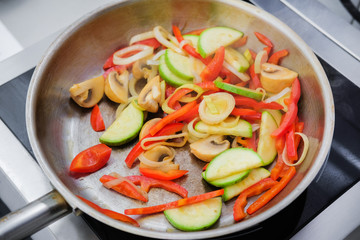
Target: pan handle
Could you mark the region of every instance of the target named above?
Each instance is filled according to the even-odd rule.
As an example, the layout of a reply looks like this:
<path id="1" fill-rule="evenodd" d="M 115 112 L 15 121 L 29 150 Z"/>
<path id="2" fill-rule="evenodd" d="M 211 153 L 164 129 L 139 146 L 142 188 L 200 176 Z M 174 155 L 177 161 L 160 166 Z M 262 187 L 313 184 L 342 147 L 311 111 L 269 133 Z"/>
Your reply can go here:
<path id="1" fill-rule="evenodd" d="M 63 197 L 55 189 L 47 194 L 32 202 L 22 208 L 10 213 L 6 215 L 0 219 L 0 240 L 4 239 L 8 240 L 13 239 L 22 239 L 33 234 L 58 219 L 72 212 L 72 208 L 68 205 Z"/>

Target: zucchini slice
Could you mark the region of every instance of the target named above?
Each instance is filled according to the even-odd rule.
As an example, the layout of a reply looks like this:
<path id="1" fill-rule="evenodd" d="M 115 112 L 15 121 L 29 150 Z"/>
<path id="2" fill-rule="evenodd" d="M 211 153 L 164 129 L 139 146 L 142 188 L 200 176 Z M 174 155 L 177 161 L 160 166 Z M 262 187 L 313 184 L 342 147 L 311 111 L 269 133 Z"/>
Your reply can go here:
<path id="1" fill-rule="evenodd" d="M 165 209 L 164 214 L 168 221 L 176 228 L 183 231 L 194 231 L 203 230 L 208 228 L 212 226 L 219 218 L 221 214 L 222 204 L 221 197 L 217 197 L 208 199 L 201 202 L 172 209 L 166 210 Z"/>
<path id="2" fill-rule="evenodd" d="M 100 138 L 100 142 L 105 144 L 109 146 L 118 146 L 126 143 L 130 141 L 136 137 L 140 131 L 144 121 L 144 113 L 137 107 L 136 107 L 134 102 L 131 102 L 123 111 L 120 115 L 103 134 Z"/>
<path id="3" fill-rule="evenodd" d="M 238 195 L 244 190 L 259 181 L 270 176 L 270 172 L 266 169 L 261 167 L 260 168 L 252 169 L 247 177 L 241 181 L 229 186 L 224 187 L 224 194 L 222 195 L 223 201 L 227 201 Z"/>
<path id="4" fill-rule="evenodd" d="M 271 133 L 276 130 L 278 126 L 274 118 L 269 112 L 265 111 L 262 114 L 261 119 L 260 130 L 258 146 L 257 151 L 264 163 L 264 165 L 267 165 L 271 163 L 275 158 L 277 154 L 276 146 L 275 145 L 276 141 L 275 138 L 271 137 Z"/>
<path id="5" fill-rule="evenodd" d="M 256 152 L 251 149 L 243 148 L 239 147 L 237 148 L 233 148 L 226 150 L 220 154 L 215 157 L 209 164 L 205 171 L 205 176 L 208 181 L 212 181 L 224 178 L 236 174 L 240 173 L 247 170 L 263 166 L 263 162 L 260 156 Z"/>
<path id="6" fill-rule="evenodd" d="M 218 48 L 222 46 L 226 47 L 230 45 L 239 39 L 243 36 L 243 32 L 227 27 L 212 27 L 214 28 L 209 28 L 202 32 L 200 35 L 198 43 L 198 50 L 201 56 L 205 58 L 206 57 L 214 53 Z"/>

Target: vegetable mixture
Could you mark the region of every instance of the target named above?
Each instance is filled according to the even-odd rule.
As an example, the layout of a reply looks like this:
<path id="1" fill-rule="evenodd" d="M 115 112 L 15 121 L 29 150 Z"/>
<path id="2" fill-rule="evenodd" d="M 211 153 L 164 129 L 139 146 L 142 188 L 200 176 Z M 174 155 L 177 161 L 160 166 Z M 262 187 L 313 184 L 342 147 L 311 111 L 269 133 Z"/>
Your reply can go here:
<path id="1" fill-rule="evenodd" d="M 185 231 L 203 230 L 210 227 L 220 218 L 222 203 L 236 198 L 233 211 L 234 221 L 240 221 L 257 211 L 278 194 L 291 180 L 296 172 L 296 168 L 305 158 L 309 145 L 307 136 L 303 134 L 304 124 L 298 117 L 298 103 L 301 96 L 301 89 L 298 73 L 281 65 L 281 60 L 290 53 L 285 49 L 274 52 L 274 46 L 270 39 L 258 32 L 253 33 L 264 48 L 257 52 L 247 48 L 248 35 L 238 30 L 226 27 L 212 27 L 183 34 L 177 26 L 172 26 L 172 33 L 158 25 L 150 31 L 133 36 L 130 40 L 129 45 L 114 52 L 103 65 L 104 74 L 74 85 L 69 89 L 71 97 L 79 106 L 92 109 L 89 126 L 95 131 L 103 132 L 99 140 L 100 144 L 85 149 L 74 158 L 70 167 L 70 172 L 92 173 L 105 166 L 110 157 L 113 146 L 121 146 L 139 136 L 139 140 L 124 160 L 127 168 L 139 167 L 139 175 L 123 176 L 111 171 L 99 179 L 105 188 L 115 191 L 136 201 L 147 202 L 149 189 L 155 186 L 180 195 L 178 201 L 143 208 L 125 209 L 124 214 L 105 209 L 79 196 L 84 201 L 97 210 L 115 219 L 139 226 L 135 220 L 128 216 L 163 212 L 168 220 L 175 228 Z M 219 189 L 196 196 L 188 196 L 187 190 L 175 181 L 187 174 L 192 174 L 190 169 L 184 169 L 174 161 L 177 157 L 174 148 L 182 147 L 189 143 L 191 153 L 204 163 L 202 179 Z M 105 95 L 109 100 L 119 104 L 116 113 L 116 119 L 109 127 L 105 126 L 98 103 Z M 247 207 L 247 198 L 260 195 L 254 203 Z M 137 85 L 144 80 L 146 85 L 138 91 Z M 302 150 L 298 149 L 302 139 Z"/>

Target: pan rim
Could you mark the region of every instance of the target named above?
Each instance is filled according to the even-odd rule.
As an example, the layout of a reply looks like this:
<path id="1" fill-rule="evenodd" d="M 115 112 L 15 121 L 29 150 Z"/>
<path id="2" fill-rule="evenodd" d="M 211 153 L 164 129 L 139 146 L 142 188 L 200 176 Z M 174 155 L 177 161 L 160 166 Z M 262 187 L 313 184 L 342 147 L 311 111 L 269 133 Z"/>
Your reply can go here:
<path id="1" fill-rule="evenodd" d="M 324 129 L 323 138 L 317 155 L 311 167 L 304 178 L 294 190 L 280 202 L 264 212 L 245 221 L 233 224 L 225 227 L 196 232 L 160 232 L 147 229 L 137 228 L 121 222 L 112 219 L 98 212 L 85 204 L 72 193 L 52 170 L 43 153 L 38 145 L 38 140 L 35 131 L 36 126 L 35 115 L 36 92 L 38 91 L 37 79 L 41 79 L 41 77 L 48 65 L 53 53 L 61 46 L 62 42 L 70 37 L 74 32 L 92 19 L 113 9 L 122 5 L 131 4 L 132 1 L 120 1 L 102 6 L 87 14 L 82 17 L 64 31 L 50 46 L 37 66 L 32 77 L 29 87 L 26 104 L 26 123 L 28 136 L 35 155 L 41 167 L 53 185 L 60 193 L 74 210 L 79 209 L 96 219 L 110 226 L 130 233 L 153 238 L 172 239 L 177 239 L 190 238 L 197 239 L 215 237 L 236 232 L 247 229 L 269 218 L 283 209 L 298 197 L 308 186 L 314 179 L 326 160 L 331 144 L 334 130 L 335 120 L 335 111 L 333 98 L 329 82 L 325 73 L 319 61 L 313 52 L 301 38 L 291 29 L 284 23 L 265 11 L 245 2 L 233 0 L 216 0 L 216 2 L 233 6 L 246 12 L 250 12 L 255 16 L 263 20 L 267 19 L 271 19 L 274 25 L 287 36 L 292 38 L 295 43 L 302 48 L 305 56 L 314 67 L 315 72 L 322 86 L 322 90 L 324 106 Z"/>

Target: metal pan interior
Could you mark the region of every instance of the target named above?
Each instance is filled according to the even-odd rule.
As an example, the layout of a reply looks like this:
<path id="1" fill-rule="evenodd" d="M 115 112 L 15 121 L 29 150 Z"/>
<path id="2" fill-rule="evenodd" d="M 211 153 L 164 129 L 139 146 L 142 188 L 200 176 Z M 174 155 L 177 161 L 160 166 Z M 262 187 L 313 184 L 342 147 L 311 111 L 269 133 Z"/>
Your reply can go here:
<path id="1" fill-rule="evenodd" d="M 334 125 L 334 109 L 332 95 L 326 76 L 320 64 L 308 46 L 287 26 L 269 14 L 249 4 L 239 1 L 206 1 L 163 0 L 159 1 L 126 1 L 106 6 L 82 18 L 71 26 L 53 43 L 36 69 L 30 85 L 27 101 L 27 124 L 30 141 L 38 161 L 52 183 L 73 208 L 79 208 L 95 218 L 116 228 L 143 236 L 161 238 L 205 238 L 218 236 L 246 229 L 270 217 L 288 205 L 310 184 L 325 160 L 331 143 Z M 311 147 L 308 156 L 298 169 L 295 177 L 283 191 L 260 211 L 242 222 L 234 223 L 232 213 L 233 200 L 224 204 L 220 220 L 210 230 L 189 233 L 177 231 L 168 223 L 163 214 L 135 217 L 141 225 L 139 229 L 111 219 L 95 211 L 77 199 L 75 195 L 80 195 L 102 206 L 122 213 L 127 208 L 150 206 L 177 200 L 179 196 L 160 189 L 152 189 L 149 194 L 149 202 L 145 204 L 122 196 L 103 187 L 99 180 L 102 175 L 115 171 L 124 176 L 139 174 L 137 166 L 129 170 L 123 161 L 136 141 L 120 147 L 114 148 L 108 164 L 100 170 L 92 174 L 76 177 L 69 175 L 69 165 L 76 154 L 89 147 L 99 143 L 100 133 L 94 132 L 89 125 L 90 109 L 79 108 L 70 98 L 68 90 L 74 84 L 102 74 L 102 66 L 106 59 L 118 48 L 127 45 L 131 36 L 149 30 L 160 24 L 170 31 L 172 23 L 178 25 L 184 32 L 211 26 L 228 26 L 242 31 L 249 37 L 247 46 L 257 52 L 264 47 L 256 38 L 252 32 L 257 31 L 268 36 L 274 43 L 275 51 L 286 48 L 291 54 L 283 60 L 282 65 L 299 72 L 302 88 L 302 97 L 300 103 L 300 119 L 305 122 L 304 132 L 310 137 Z M 175 161 L 184 169 L 190 170 L 187 176 L 177 182 L 189 190 L 189 197 L 214 189 L 201 180 L 201 170 L 204 164 L 189 153 L 188 147 L 178 149 Z M 117 106 L 105 97 L 99 104 L 107 127 L 114 119 Z"/>

